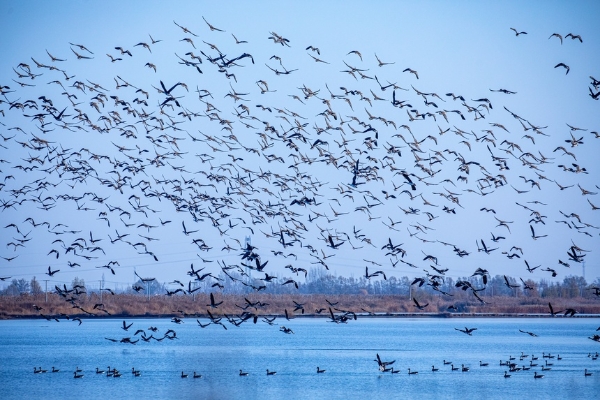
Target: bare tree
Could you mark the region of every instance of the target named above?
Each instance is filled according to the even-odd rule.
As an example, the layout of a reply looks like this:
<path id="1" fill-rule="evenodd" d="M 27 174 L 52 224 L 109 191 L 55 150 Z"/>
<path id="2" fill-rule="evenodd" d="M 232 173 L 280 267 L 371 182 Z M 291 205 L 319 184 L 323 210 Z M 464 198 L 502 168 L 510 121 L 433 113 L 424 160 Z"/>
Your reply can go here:
<path id="1" fill-rule="evenodd" d="M 44 293 L 43 292 L 43 290 L 41 286 L 37 280 L 35 276 L 31 279 L 30 284 L 30 292 L 35 295 Z"/>

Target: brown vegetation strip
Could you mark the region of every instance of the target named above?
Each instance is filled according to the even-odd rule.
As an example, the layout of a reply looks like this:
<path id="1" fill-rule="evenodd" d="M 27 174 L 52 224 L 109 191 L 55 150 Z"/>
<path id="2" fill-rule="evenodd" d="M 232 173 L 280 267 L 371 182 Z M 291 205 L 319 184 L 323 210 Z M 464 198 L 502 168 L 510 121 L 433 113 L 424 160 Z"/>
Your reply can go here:
<path id="1" fill-rule="evenodd" d="M 216 295 L 218 301 L 224 302 L 216 308 L 211 309 L 209 295 L 204 293 L 193 296 L 155 296 L 148 298 L 139 295 L 121 294 L 103 296 L 101 307 L 94 308 L 100 301 L 99 295 L 79 296 L 76 307 L 57 294 L 48 294 L 47 301 L 45 295 L 0 296 L 0 319 L 57 317 L 61 318 L 72 317 L 91 318 L 114 317 L 207 317 L 207 309 L 214 315 L 222 315 L 237 316 L 245 311 L 259 316 L 270 315 L 285 316 L 285 309 L 290 316 L 329 317 L 329 307 L 335 313 L 351 311 L 360 315 L 397 316 L 531 316 L 550 316 L 548 302 L 551 302 L 555 310 L 576 309 L 577 315 L 593 315 L 600 316 L 600 302 L 594 299 L 578 298 L 563 299 L 557 298 L 503 297 L 505 296 L 483 297 L 487 304 L 483 305 L 474 299 L 445 299 L 436 296 L 419 298 L 419 303 L 428 305 L 420 311 L 407 296 L 385 295 L 285 295 L 278 294 Z M 259 301 L 263 306 L 249 307 L 246 299 L 252 303 Z M 296 303 L 301 304 L 302 308 L 296 309 Z M 455 306 L 456 310 L 449 310 L 449 306 Z M 37 311 L 34 305 L 43 309 Z"/>

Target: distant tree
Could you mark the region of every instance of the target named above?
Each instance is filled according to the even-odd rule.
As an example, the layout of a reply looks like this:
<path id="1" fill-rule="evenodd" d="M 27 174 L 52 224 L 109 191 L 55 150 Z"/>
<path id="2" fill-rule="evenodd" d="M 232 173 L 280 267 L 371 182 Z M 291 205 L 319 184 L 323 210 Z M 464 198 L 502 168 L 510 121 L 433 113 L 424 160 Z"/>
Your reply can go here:
<path id="1" fill-rule="evenodd" d="M 561 285 L 554 282 L 552 282 L 545 287 L 542 293 L 542 297 L 547 298 L 553 298 L 562 297 L 562 294 Z"/>
<path id="2" fill-rule="evenodd" d="M 563 297 L 569 298 L 573 298 L 582 296 L 584 290 L 587 285 L 585 279 L 581 276 L 574 276 L 570 275 L 565 277 L 563 281 L 562 286 Z"/>
<path id="3" fill-rule="evenodd" d="M 30 291 L 30 283 L 26 280 L 22 278 L 17 281 L 17 290 L 18 290 L 20 294 L 29 293 Z"/>
<path id="4" fill-rule="evenodd" d="M 16 296 L 19 294 L 13 281 L 9 285 L 2 290 L 1 294 L 5 296 Z M 17 280 L 12 280 L 15 281 Z"/>
<path id="5" fill-rule="evenodd" d="M 541 279 L 538 284 L 537 286 L 538 292 L 542 297 L 545 297 L 545 294 L 544 294 L 546 290 L 549 286 L 548 281 L 545 279 Z"/>
<path id="6" fill-rule="evenodd" d="M 29 293 L 30 289 L 30 283 L 23 279 L 13 279 L 10 285 L 2 292 L 6 295 L 13 296 L 21 295 L 22 294 Z"/>
<path id="7" fill-rule="evenodd" d="M 492 290 L 492 296 L 515 296 L 515 289 L 509 288 L 506 284 L 505 279 L 503 275 L 497 275 L 488 280 L 487 288 Z M 516 280 L 511 277 L 507 277 L 511 284 L 517 284 Z"/>
<path id="8" fill-rule="evenodd" d="M 36 295 L 38 294 L 42 294 L 43 292 L 41 285 L 40 285 L 35 276 L 31 279 L 30 284 L 30 290 L 32 294 Z"/>

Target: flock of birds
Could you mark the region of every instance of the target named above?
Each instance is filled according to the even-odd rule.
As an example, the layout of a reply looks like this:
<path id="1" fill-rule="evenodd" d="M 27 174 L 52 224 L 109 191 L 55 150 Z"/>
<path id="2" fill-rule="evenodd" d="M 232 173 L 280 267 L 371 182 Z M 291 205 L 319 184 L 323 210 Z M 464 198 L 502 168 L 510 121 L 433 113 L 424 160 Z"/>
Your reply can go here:
<path id="1" fill-rule="evenodd" d="M 563 358 L 559 355 L 555 355 L 542 353 L 543 363 L 539 362 L 539 356 L 525 354 L 521 351 L 521 355 L 518 357 L 520 362 L 529 360 L 529 363 L 519 365 L 516 361 L 516 357 L 510 355 L 507 360 L 500 360 L 499 367 L 508 367 L 508 370 L 504 370 L 504 378 L 510 378 L 512 373 L 523 371 L 529 371 L 533 368 L 540 366 L 542 371 L 550 371 L 554 364 L 554 360 L 560 361 Z M 393 368 L 396 360 L 387 361 L 383 361 L 377 352 L 375 360 L 378 364 L 379 371 L 384 372 L 388 372 L 392 374 L 397 374 L 402 371 Z M 448 361 L 444 359 L 443 362 L 444 367 L 449 367 L 450 371 L 470 372 L 472 367 L 463 364 L 459 367 L 454 365 L 453 361 Z M 485 368 L 490 366 L 489 362 L 479 361 L 479 368 Z M 598 353 L 593 354 L 589 353 L 588 356 L 591 360 L 597 360 L 599 356 Z M 535 371 L 533 377 L 536 379 L 545 377 L 544 375 Z M 433 364 L 430 372 L 435 373 L 441 370 Z M 408 368 L 408 375 L 417 375 L 419 371 L 412 370 Z M 593 375 L 585 368 L 584 373 L 585 377 Z"/>
<path id="2" fill-rule="evenodd" d="M 206 328 L 212 325 L 217 325 L 227 330 L 226 320 L 230 326 L 240 327 L 243 322 L 252 321 L 255 325 L 259 320 L 271 326 L 279 326 L 279 331 L 288 334 L 295 334 L 291 328 L 276 323 L 278 316 L 261 315 L 258 311 L 260 301 L 252 302 L 245 297 L 247 305 L 239 308 L 243 310 L 240 314 L 231 316 L 224 312 L 222 316 L 215 316 L 208 308 L 205 313 L 197 313 L 191 314 L 182 310 L 177 310 L 182 316 L 181 318 L 176 316 L 171 318 L 171 323 L 180 324 L 184 323 L 184 318 L 196 318 L 197 325 L 201 328 Z M 153 342 L 161 342 L 166 339 L 171 341 L 178 339 L 177 332 L 173 329 L 169 329 L 162 334 L 157 327 L 151 326 L 146 329 L 136 329 L 132 336 L 126 336 L 119 338 L 105 337 L 109 342 L 135 345 L 141 341 L 146 343 Z M 350 321 L 357 320 L 357 313 L 337 306 L 339 302 L 331 302 L 325 299 L 329 305 L 328 309 L 330 317 L 327 321 L 337 324 L 346 324 Z M 578 312 L 574 309 L 568 308 L 564 310 L 555 310 L 549 301 L 549 316 L 554 317 L 563 313 L 563 317 L 572 317 Z M 284 308 L 284 315 L 287 322 L 293 319 L 296 311 L 305 314 L 304 305 L 293 300 L 295 307 L 291 312 Z M 35 309 L 45 318 L 49 321 L 61 322 L 57 317 L 52 317 L 42 314 L 43 307 L 34 305 Z M 454 328 L 455 330 L 470 336 L 479 328 Z M 132 322 L 128 323 L 123 319 L 121 329 L 126 332 L 134 332 L 128 330 L 135 324 Z M 61 315 L 68 320 L 77 321 L 81 326 L 82 320 L 78 317 L 70 317 L 65 314 Z M 539 337 L 536 333 L 519 329 L 519 332 L 534 337 Z M 587 338 L 600 343 L 600 335 L 594 334 Z M 319 315 L 327 310 L 323 307 L 314 311 L 314 315 Z M 205 317 L 209 320 L 205 324 L 197 318 Z M 376 315 L 363 309 L 366 315 Z M 255 307 L 255 311 L 248 311 L 248 307 Z M 427 305 L 419 306 L 418 302 L 414 300 L 417 305 L 422 309 Z M 93 309 L 100 309 L 98 306 Z M 600 327 L 596 330 L 600 331 Z"/>
<path id="3" fill-rule="evenodd" d="M 276 284 L 299 287 L 311 268 L 326 269 L 362 259 L 365 280 L 386 279 L 397 266 L 416 275 L 413 285 L 430 286 L 442 296 L 453 296 L 440 288 L 456 256 L 463 263 L 475 254 L 506 263 L 523 263 L 523 272 L 547 271 L 552 278 L 585 261 L 592 249 L 577 245 L 588 237 L 598 239 L 597 217 L 582 218 L 600 209 L 592 200 L 599 190 L 582 183 L 595 168 L 577 150 L 600 136 L 594 127 L 544 126 L 507 107 L 516 90 L 488 88 L 476 95 L 419 90 L 428 77 L 409 67 L 393 78 L 385 72 L 396 63 L 351 49 L 336 61 L 313 45 L 300 47 L 318 68 L 341 68 L 340 85 L 307 85 L 293 79 L 302 72 L 287 63 L 297 42 L 271 31 L 255 54 L 250 43 L 205 21 L 206 26 L 190 29 L 172 21 L 180 40 L 172 43 L 149 35 L 111 48 L 108 53 L 76 42 L 37 54 L 13 67 L 12 82 L 1 82 L 0 211 L 4 222 L 1 280 L 12 278 L 17 257 L 42 250 L 49 265 L 39 271 L 56 280 L 67 270 L 96 270 L 114 275 L 134 265 L 160 265 L 175 244 L 204 266 L 187 269 L 187 282 L 176 276 L 165 296 L 194 294 L 200 283 L 211 288 L 207 325 L 259 320 L 261 305 L 247 299 L 246 309 L 237 316 L 219 315 L 216 294 L 232 283 L 257 292 Z M 561 225 L 562 249 L 546 249 L 560 256 L 556 265 L 531 266 L 526 258 L 540 250 L 535 244 L 547 239 L 550 224 Z M 480 267 L 455 285 L 484 305 L 482 293 L 492 272 Z M 55 285 L 55 291 L 84 316 L 108 315 L 102 303 L 88 311 L 78 301 L 85 288 Z M 435 234 L 449 224 L 457 225 L 476 219 L 491 232 L 491 239 L 461 231 L 465 238 Z M 585 198 L 565 211 L 557 209 L 556 200 L 544 194 L 556 189 Z M 327 305 L 320 312 L 329 312 L 332 322 L 345 323 L 357 317 L 354 311 Z M 140 332 L 143 341 L 177 338 L 172 330 L 159 337 Z M 516 243 L 510 235 L 525 230 L 531 234 L 529 243 Z M 156 278 L 139 276 L 139 283 L 131 286 L 137 293 Z M 590 96 L 597 101 L 600 82 L 591 76 Z M 494 198 L 499 207 L 473 206 Z M 505 276 L 507 287 L 531 289 L 510 280 Z M 176 50 L 170 58 L 156 56 L 168 48 Z M 160 74 L 174 67 L 184 77 Z M 135 345 L 136 338 L 106 339 Z M 286 318 L 305 310 L 297 303 Z M 570 33 L 564 37 L 583 43 L 581 36 Z M 267 45 L 274 55 L 259 59 Z M 519 212 L 507 216 L 508 203 Z M 419 310 L 428 306 L 413 300 Z M 290 334 L 294 331 L 282 326 L 280 331 Z M 245 76 L 263 76 L 249 82 Z M 555 149 L 543 155 L 541 148 Z M 242 242 L 243 237 L 260 238 Z"/>
<path id="4" fill-rule="evenodd" d="M 541 362 L 538 356 L 522 353 L 518 358 L 514 356 L 509 356 L 507 360 L 500 360 L 499 367 L 507 367 L 504 371 L 504 378 L 510 378 L 512 374 L 539 368 L 541 372 L 547 371 L 551 371 L 556 361 L 559 362 L 563 359 L 559 354 L 555 355 L 543 352 Z M 394 368 L 396 360 L 387 361 L 383 361 L 377 352 L 375 360 L 381 373 L 400 374 L 402 370 Z M 121 378 L 124 374 L 117 369 L 108 366 L 106 370 L 96 367 L 92 374 L 115 378 Z M 467 372 L 471 371 L 471 367 L 462 363 L 460 367 L 455 366 L 453 362 L 443 359 L 443 366 L 452 372 L 458 371 L 463 372 Z M 181 371 L 180 377 L 184 379 L 191 377 L 195 379 L 201 378 L 204 376 L 196 371 L 191 374 Z M 75 379 L 82 378 L 85 376 L 84 371 L 77 366 L 73 373 Z M 141 370 L 131 367 L 131 376 L 135 378 L 142 376 Z M 41 368 L 34 367 L 34 374 L 44 374 L 50 371 Z M 597 352 L 593 354 L 589 353 L 587 357 L 594 361 L 598 360 L 600 354 Z M 251 372 L 240 369 L 238 375 L 241 377 L 249 376 Z M 479 368 L 486 368 L 491 366 L 489 362 L 479 361 Z M 407 375 L 416 375 L 420 372 L 407 367 Z M 273 376 L 277 374 L 277 371 L 266 369 L 266 376 Z M 534 370 L 534 379 L 543 378 L 545 375 Z M 439 372 L 440 368 L 432 365 L 430 372 L 435 373 Z M 584 372 L 585 377 L 592 376 L 593 372 L 589 371 L 585 367 Z M 322 374 L 327 371 L 317 366 L 316 371 L 317 374 Z M 50 372 L 57 373 L 62 371 L 53 366 Z"/>

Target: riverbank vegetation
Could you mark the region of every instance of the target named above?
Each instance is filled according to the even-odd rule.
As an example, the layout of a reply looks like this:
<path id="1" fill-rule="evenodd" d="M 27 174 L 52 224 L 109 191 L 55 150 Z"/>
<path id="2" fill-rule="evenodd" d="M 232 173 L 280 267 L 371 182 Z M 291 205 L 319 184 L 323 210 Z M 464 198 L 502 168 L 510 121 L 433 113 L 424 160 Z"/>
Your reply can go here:
<path id="1" fill-rule="evenodd" d="M 230 279 L 212 278 L 203 282 L 191 281 L 186 285 L 180 282 L 159 283 L 155 280 L 139 281 L 121 291 L 105 288 L 88 288 L 82 279 L 74 279 L 71 285 L 54 286 L 54 290 L 45 292 L 35 278 L 29 281 L 15 279 L 0 294 L 0 318 L 42 318 L 57 319 L 71 317 L 190 317 L 205 317 L 210 312 L 217 315 L 260 315 L 319 316 L 330 317 L 330 307 L 334 313 L 350 311 L 359 315 L 482 315 L 517 315 L 521 314 L 550 316 L 550 302 L 557 316 L 573 315 L 569 311 L 574 310 L 576 315 L 600 314 L 599 281 L 589 285 L 582 277 L 568 276 L 561 282 L 518 280 L 511 277 L 497 276 L 487 278 L 485 284 L 480 276 L 456 279 L 445 277 L 437 287 L 427 280 L 410 279 L 406 277 L 374 280 L 312 273 L 297 288 L 292 284 L 284 284 L 286 277 L 266 283 L 259 279 L 253 280 L 251 286 L 264 288 L 258 291 Z M 467 282 L 480 291 L 465 290 L 461 282 Z"/>

